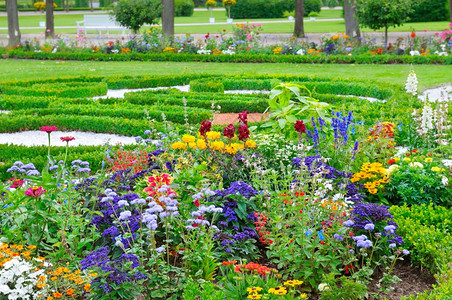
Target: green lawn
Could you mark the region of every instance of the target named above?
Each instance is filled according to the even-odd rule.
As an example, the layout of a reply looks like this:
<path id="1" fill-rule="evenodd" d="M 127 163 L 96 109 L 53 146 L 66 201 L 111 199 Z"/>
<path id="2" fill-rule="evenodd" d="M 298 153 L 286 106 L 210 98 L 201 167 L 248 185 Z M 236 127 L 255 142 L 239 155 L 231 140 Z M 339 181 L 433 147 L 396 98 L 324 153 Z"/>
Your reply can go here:
<path id="1" fill-rule="evenodd" d="M 218 63 L 176 62 L 120 62 L 60 61 L 8 60 L 0 60 L 0 71 L 3 80 L 41 78 L 60 76 L 95 75 L 129 75 L 166 74 L 197 73 L 201 72 L 222 74 L 229 73 L 242 73 L 249 72 L 279 74 L 280 73 L 313 75 L 326 77 L 347 78 L 352 78 L 364 80 L 372 80 L 404 84 L 410 70 L 411 66 L 407 65 L 335 65 L 327 64 L 323 65 L 301 64 L 248 64 Z M 413 67 L 418 77 L 420 89 L 438 85 L 450 81 L 452 77 L 452 68 L 448 66 L 424 65 L 415 65 Z"/>

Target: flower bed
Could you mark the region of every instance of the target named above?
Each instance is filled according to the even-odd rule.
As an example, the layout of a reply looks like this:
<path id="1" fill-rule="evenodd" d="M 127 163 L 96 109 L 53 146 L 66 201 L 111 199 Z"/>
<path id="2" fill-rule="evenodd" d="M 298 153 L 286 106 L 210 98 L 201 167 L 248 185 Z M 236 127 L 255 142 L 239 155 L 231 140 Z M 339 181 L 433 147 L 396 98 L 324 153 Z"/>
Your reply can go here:
<path id="1" fill-rule="evenodd" d="M 452 22 L 450 27 L 427 38 L 420 38 L 413 32 L 405 39 L 400 39 L 395 43 L 387 45 L 378 45 L 375 38 L 370 40 L 362 39 L 353 39 L 344 34 L 325 35 L 319 43 L 310 42 L 303 40 L 298 42 L 294 37 L 286 42 L 269 45 L 266 37 L 262 35 L 262 25 L 254 24 L 238 24 L 233 29 L 232 34 L 227 34 L 225 29 L 218 35 L 208 34 L 202 39 L 196 40 L 192 37 L 170 39 L 164 35 L 160 29 L 153 28 L 136 36 L 129 41 L 110 41 L 105 44 L 89 44 L 82 31 L 73 38 L 58 38 L 53 41 L 25 40 L 12 48 L 0 49 L 0 53 L 5 57 L 29 59 L 85 60 L 108 61 L 195 61 L 210 62 L 295 63 L 376 64 L 393 64 L 398 63 L 421 64 L 452 64 Z"/>
<path id="2" fill-rule="evenodd" d="M 16 108 L 13 95 L 1 96 L 2 109 L 11 109 L 11 113 L 1 117 L 1 130 L 18 129 L 52 123 L 40 129 L 49 136 L 49 147 L 0 147 L 8 179 L 0 183 L 0 295 L 13 297 L 17 291 L 46 298 L 131 299 L 138 297 L 158 299 L 307 299 L 379 299 L 390 293 L 400 280 L 395 274 L 401 259 L 429 269 L 437 278 L 437 285 L 420 295 L 420 299 L 447 299 L 451 290 L 450 221 L 452 167 L 450 139 L 451 112 L 445 98 L 433 103 L 423 103 L 416 98 L 416 79 L 413 72 L 406 87 L 362 82 L 282 75 L 247 75 L 218 77 L 206 74 L 177 76 L 64 78 L 48 80 L 47 86 L 69 87 L 71 82 L 103 82 L 110 88 L 138 88 L 176 85 L 198 80 L 196 93 L 169 89 L 127 94 L 123 99 L 92 99 L 72 97 L 21 96 Z M 69 147 L 76 137 L 61 137 L 63 148 L 50 145 L 50 138 L 56 131 L 74 126 L 114 132 L 140 134 L 136 145 L 103 147 Z M 238 123 L 222 126 L 211 124 L 211 113 L 201 122 L 194 115 L 201 115 L 209 98 L 229 104 L 228 111 L 238 113 Z M 127 119 L 132 116 L 141 118 L 138 107 L 147 108 L 151 117 L 153 102 L 169 111 L 181 111 L 183 118 L 170 122 L 166 117 L 154 122 Z M 238 109 L 247 103 L 269 106 L 268 118 L 263 123 L 249 124 L 247 112 Z M 250 88 L 271 90 L 268 95 L 227 95 L 222 89 Z M 42 81 L 38 80 L 8 83 L 27 91 Z M 337 95 L 375 96 L 381 103 Z M 132 115 L 121 115 L 120 107 L 127 107 Z M 16 266 L 24 270 L 20 274 L 9 271 Z M 69 118 L 77 106 L 81 115 Z M 210 113 L 219 109 L 213 101 Z M 31 112 L 44 117 L 25 116 Z M 408 293 L 398 295 L 413 298 Z"/>

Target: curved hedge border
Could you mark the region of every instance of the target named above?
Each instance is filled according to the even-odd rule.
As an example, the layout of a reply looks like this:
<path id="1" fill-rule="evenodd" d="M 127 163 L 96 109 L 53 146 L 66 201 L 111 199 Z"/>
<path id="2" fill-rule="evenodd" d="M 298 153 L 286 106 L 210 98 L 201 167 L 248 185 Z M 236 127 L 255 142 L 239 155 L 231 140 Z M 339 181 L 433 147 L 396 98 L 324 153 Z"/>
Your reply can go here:
<path id="1" fill-rule="evenodd" d="M 47 60 L 67 60 L 90 61 L 163 61 L 186 62 L 217 62 L 240 63 L 306 63 L 329 64 L 427 64 L 452 65 L 452 56 L 442 56 L 432 55 L 424 56 L 394 55 L 376 55 L 372 54 L 350 55 L 289 55 L 247 54 L 221 55 L 207 55 L 180 53 L 139 53 L 135 52 L 124 54 L 86 53 L 58 53 L 36 52 L 26 52 L 15 49 L 6 51 L 4 56 L 9 58 Z"/>

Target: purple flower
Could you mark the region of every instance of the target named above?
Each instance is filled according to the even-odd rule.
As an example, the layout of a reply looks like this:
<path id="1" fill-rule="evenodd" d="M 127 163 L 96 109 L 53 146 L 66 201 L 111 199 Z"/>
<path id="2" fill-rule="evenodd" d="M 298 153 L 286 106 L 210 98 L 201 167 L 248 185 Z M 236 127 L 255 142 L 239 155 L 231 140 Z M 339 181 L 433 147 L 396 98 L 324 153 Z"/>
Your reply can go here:
<path id="1" fill-rule="evenodd" d="M 351 227 L 355 224 L 354 223 L 352 220 L 348 220 L 342 223 L 344 224 L 341 224 L 347 227 Z"/>
<path id="2" fill-rule="evenodd" d="M 333 239 L 334 238 L 340 241 L 343 241 L 343 235 L 338 235 L 340 234 L 336 233 L 333 235 Z"/>
<path id="3" fill-rule="evenodd" d="M 372 223 L 369 223 L 365 225 L 364 228 L 366 230 L 372 231 L 375 227 L 376 226 Z"/>
<path id="4" fill-rule="evenodd" d="M 389 243 L 389 248 L 395 248 L 397 246 L 396 243 L 391 243 L 390 245 Z"/>
<path id="5" fill-rule="evenodd" d="M 403 252 L 402 253 L 405 255 L 409 255 L 411 253 L 407 250 L 405 249 L 401 251 Z"/>

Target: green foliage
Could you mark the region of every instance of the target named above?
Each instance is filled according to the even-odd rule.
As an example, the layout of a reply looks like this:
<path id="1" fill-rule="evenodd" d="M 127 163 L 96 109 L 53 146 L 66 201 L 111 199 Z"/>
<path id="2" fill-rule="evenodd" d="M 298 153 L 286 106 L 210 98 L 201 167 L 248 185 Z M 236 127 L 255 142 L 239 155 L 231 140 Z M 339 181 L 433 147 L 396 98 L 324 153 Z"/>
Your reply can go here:
<path id="1" fill-rule="evenodd" d="M 377 29 L 400 26 L 408 20 L 408 16 L 412 9 L 412 0 L 387 0 L 383 1 L 379 0 L 357 0 L 357 11 L 356 15 L 359 21 L 359 23 L 374 30 L 379 30 Z"/>
<path id="2" fill-rule="evenodd" d="M 329 274 L 325 276 L 325 283 L 327 284 L 328 288 L 323 291 L 321 295 L 320 299 L 329 300 L 345 300 L 343 299 L 352 300 L 357 300 L 364 299 L 367 295 L 367 288 L 364 284 L 357 282 L 353 280 L 349 277 L 341 276 L 336 278 L 335 274 Z"/>
<path id="3" fill-rule="evenodd" d="M 194 92 L 202 92 L 219 93 L 223 93 L 225 88 L 224 87 L 223 83 L 217 81 L 201 80 L 203 79 L 199 80 L 196 80 L 190 81 L 190 90 Z"/>
<path id="4" fill-rule="evenodd" d="M 310 91 L 303 85 L 287 83 L 280 83 L 271 90 L 268 103 L 270 113 L 268 117 L 269 121 L 262 126 L 265 127 L 270 127 L 277 132 L 293 132 L 293 125 L 298 120 L 303 120 L 306 122 L 312 117 L 321 117 L 326 120 L 325 115 L 330 105 L 319 101 L 309 96 L 302 96 L 299 90 L 306 90 L 310 95 Z"/>
<path id="5" fill-rule="evenodd" d="M 305 11 L 304 15 L 305 17 L 310 15 L 312 13 L 320 13 L 322 4 L 321 0 L 304 0 L 304 5 Z M 315 15 L 314 16 L 315 18 Z"/>
<path id="6" fill-rule="evenodd" d="M 218 55 L 204 55 L 184 53 L 142 53 L 120 54 L 113 55 L 104 53 L 65 53 L 25 52 L 21 50 L 9 50 L 8 55 L 12 58 L 25 59 L 56 60 L 105 61 L 171 61 L 182 62 L 186 61 L 201 62 L 232 62 L 237 63 L 241 62 L 256 63 L 300 63 L 339 64 L 437 64 L 452 65 L 452 56 L 436 56 L 385 55 L 362 54 L 358 55 L 282 55 L 254 54 Z"/>
<path id="7" fill-rule="evenodd" d="M 449 209 L 443 206 L 435 206 L 431 203 L 429 204 L 414 205 L 409 207 L 405 205 L 403 206 L 394 206 L 390 209 L 392 213 L 400 218 L 411 219 L 419 224 L 427 226 L 434 226 L 438 230 L 447 233 L 452 233 L 452 210 Z"/>
<path id="8" fill-rule="evenodd" d="M 70 83 L 62 83 L 58 84 L 52 83 L 36 83 L 29 86 L 22 86 L 6 85 L 0 86 L 0 93 L 8 95 L 34 96 L 38 96 L 75 97 L 90 97 L 99 95 L 103 95 L 107 93 L 107 85 L 103 82 L 74 82 Z"/>
<path id="9" fill-rule="evenodd" d="M 271 1 L 261 0 L 241 0 L 236 3 L 237 4 L 232 6 L 230 10 L 231 14 L 231 18 L 235 19 L 256 18 L 282 18 L 285 11 L 289 10 L 293 10 L 293 0 L 275 0 Z"/>
<path id="10" fill-rule="evenodd" d="M 208 300 L 213 300 L 224 299 L 225 297 L 224 293 L 221 288 L 217 286 L 211 282 L 207 282 L 200 284 L 191 280 L 186 283 L 184 287 L 183 299 L 188 300 L 195 300 L 199 299 Z"/>
<path id="11" fill-rule="evenodd" d="M 194 11 L 194 4 L 193 0 L 175 0 L 175 16 L 192 16 Z"/>
<path id="12" fill-rule="evenodd" d="M 122 0 L 117 2 L 113 9 L 112 13 L 115 17 L 116 21 L 123 26 L 133 30 L 136 34 L 144 24 L 156 24 L 160 16 L 160 0 Z"/>
<path id="13" fill-rule="evenodd" d="M 448 0 L 419 0 L 414 3 L 413 11 L 410 14 L 410 21 L 415 22 L 443 21 L 449 20 L 448 16 L 449 12 L 447 5 Z"/>

